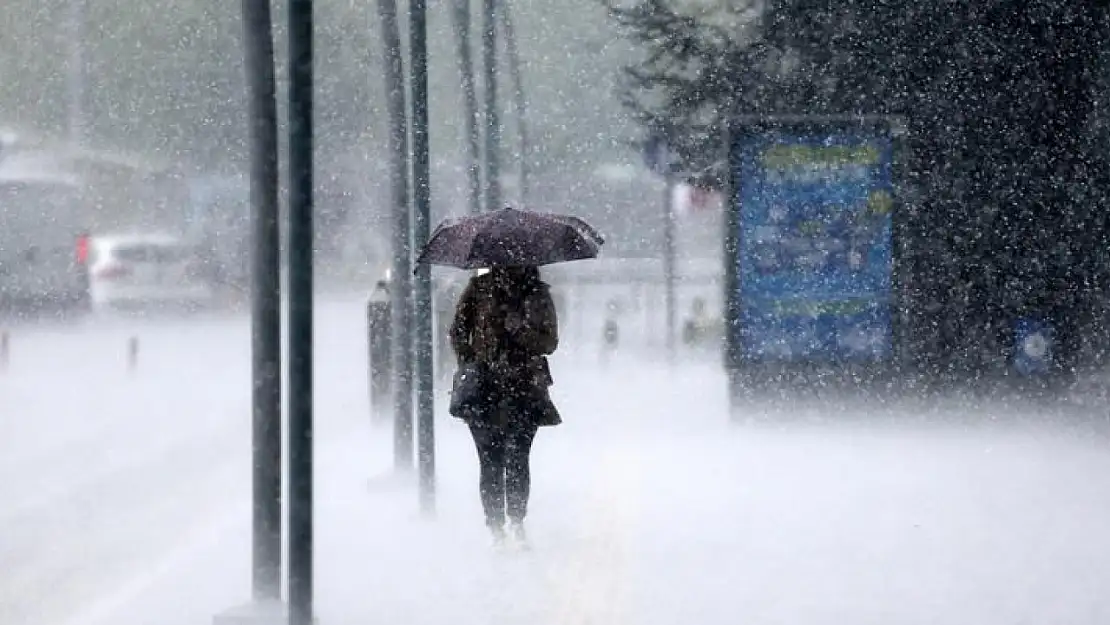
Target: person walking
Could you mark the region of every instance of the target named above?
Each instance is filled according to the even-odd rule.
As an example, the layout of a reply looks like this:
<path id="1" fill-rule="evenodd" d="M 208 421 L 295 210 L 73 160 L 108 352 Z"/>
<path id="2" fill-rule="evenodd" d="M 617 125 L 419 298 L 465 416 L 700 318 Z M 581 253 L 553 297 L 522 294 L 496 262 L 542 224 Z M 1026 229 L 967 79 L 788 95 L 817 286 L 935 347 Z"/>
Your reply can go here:
<path id="1" fill-rule="evenodd" d="M 605 240 L 588 222 L 571 215 L 527 211 L 508 207 L 465 217 L 448 218 L 439 224 L 417 255 L 416 264 L 448 266 L 466 270 L 487 269 L 487 273 L 471 277 L 460 297 L 450 329 L 450 343 L 458 361 L 453 380 L 449 413 L 469 424 L 480 463 L 479 491 L 487 525 L 497 545 L 503 543 L 507 535 L 527 547 L 524 526 L 531 486 L 529 459 L 533 441 L 539 427 L 557 425 L 563 421 L 548 392 L 553 382 L 547 357 L 557 349 L 559 341 L 557 314 L 549 286 L 540 279 L 539 266 L 596 258 Z"/>
<path id="2" fill-rule="evenodd" d="M 524 525 L 530 494 L 530 452 L 539 427 L 559 425 L 561 418 L 549 395 L 549 388 L 553 382 L 547 358 L 558 346 L 558 320 L 549 286 L 542 281 L 537 267 L 494 267 L 485 273 L 471 278 L 460 297 L 450 332 L 450 341 L 458 362 L 454 394 L 469 395 L 470 401 L 463 403 L 466 397 L 452 398 L 452 414 L 466 422 L 472 435 L 480 466 L 479 492 L 487 526 L 498 545 L 510 538 L 523 546 L 528 545 Z M 469 382 L 471 391 L 460 390 L 460 375 L 464 388 Z"/>

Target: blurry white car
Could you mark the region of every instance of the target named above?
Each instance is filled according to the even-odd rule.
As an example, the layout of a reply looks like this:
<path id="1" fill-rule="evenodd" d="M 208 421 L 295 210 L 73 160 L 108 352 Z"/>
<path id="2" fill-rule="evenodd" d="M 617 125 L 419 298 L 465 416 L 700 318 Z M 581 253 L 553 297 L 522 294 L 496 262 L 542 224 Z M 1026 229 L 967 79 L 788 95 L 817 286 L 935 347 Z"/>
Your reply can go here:
<path id="1" fill-rule="evenodd" d="M 169 306 L 190 309 L 202 308 L 211 304 L 215 297 L 215 289 L 205 269 L 203 257 L 198 248 L 176 237 L 156 234 L 135 234 L 111 236 L 94 236 L 90 238 L 88 264 L 91 301 L 94 308 L 118 309 Z"/>

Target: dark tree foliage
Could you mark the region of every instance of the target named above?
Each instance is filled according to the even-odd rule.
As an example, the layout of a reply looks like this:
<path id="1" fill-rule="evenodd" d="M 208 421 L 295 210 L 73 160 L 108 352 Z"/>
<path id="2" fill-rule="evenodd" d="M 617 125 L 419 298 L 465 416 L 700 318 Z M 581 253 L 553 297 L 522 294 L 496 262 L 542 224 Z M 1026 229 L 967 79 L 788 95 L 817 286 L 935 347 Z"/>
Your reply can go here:
<path id="1" fill-rule="evenodd" d="M 981 353 L 997 353 L 1013 317 L 1026 314 L 1052 315 L 1071 349 L 1100 329 L 1108 278 L 1107 223 L 1110 146 L 1095 133 L 1102 99 L 1107 98 L 1105 58 L 1110 43 L 1107 2 L 1082 0 L 767 0 L 742 32 L 728 32 L 673 9 L 669 0 L 637 0 L 635 4 L 609 5 L 611 16 L 644 52 L 644 61 L 627 68 L 622 98 L 646 131 L 667 136 L 689 170 L 713 185 L 723 179 L 722 121 L 735 114 L 895 114 L 905 118 L 909 131 L 900 230 L 909 309 L 914 318 L 915 351 L 942 365 L 973 365 Z"/>

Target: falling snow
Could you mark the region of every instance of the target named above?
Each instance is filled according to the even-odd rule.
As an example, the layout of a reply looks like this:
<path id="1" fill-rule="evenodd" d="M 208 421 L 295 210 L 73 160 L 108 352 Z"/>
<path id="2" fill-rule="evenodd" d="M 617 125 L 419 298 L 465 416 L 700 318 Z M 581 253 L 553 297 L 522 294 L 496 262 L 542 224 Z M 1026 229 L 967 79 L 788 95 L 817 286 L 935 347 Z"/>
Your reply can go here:
<path id="1" fill-rule="evenodd" d="M 315 609 L 321 623 L 603 624 L 744 623 L 1108 623 L 1110 468 L 1106 399 L 1110 394 L 1110 9 L 1104 1 L 921 2 L 917 0 L 500 0 L 497 33 L 498 195 L 515 207 L 577 215 L 606 236 L 601 258 L 545 268 L 560 316 L 560 348 L 551 361 L 562 426 L 541 430 L 534 448 L 529 552 L 492 551 L 477 496 L 477 460 L 466 426 L 446 415 L 453 359 L 441 339 L 464 273 L 435 269 L 437 515 L 421 517 L 413 478 L 394 472 L 390 402 L 368 398 L 366 296 L 386 297 L 410 249 L 392 249 L 393 176 L 386 58 L 379 2 L 315 1 L 316 527 Z M 0 10 L 0 501 L 0 625 L 203 624 L 251 598 L 250 124 L 241 3 L 155 0 L 7 0 Z M 470 211 L 471 172 L 489 156 L 470 144 L 470 123 L 461 58 L 470 51 L 478 109 L 484 102 L 481 1 L 470 0 L 470 47 L 459 44 L 460 3 L 428 3 L 431 223 Z M 737 159 L 738 120 L 803 120 L 806 134 L 772 130 L 758 136 L 782 161 L 752 175 Z M 285 209 L 289 47 L 286 0 L 273 5 Z M 830 120 L 881 120 L 890 150 L 842 146 Z M 890 357 L 875 378 L 837 360 L 799 358 L 831 343 Z M 741 369 L 743 346 L 762 340 L 774 362 Z M 399 33 L 408 60 L 407 2 L 398 2 Z M 766 295 L 766 318 L 751 315 L 753 295 Z M 751 211 L 753 178 L 767 206 Z M 867 271 L 871 290 L 845 293 Z M 845 319 L 877 309 L 873 326 Z"/>

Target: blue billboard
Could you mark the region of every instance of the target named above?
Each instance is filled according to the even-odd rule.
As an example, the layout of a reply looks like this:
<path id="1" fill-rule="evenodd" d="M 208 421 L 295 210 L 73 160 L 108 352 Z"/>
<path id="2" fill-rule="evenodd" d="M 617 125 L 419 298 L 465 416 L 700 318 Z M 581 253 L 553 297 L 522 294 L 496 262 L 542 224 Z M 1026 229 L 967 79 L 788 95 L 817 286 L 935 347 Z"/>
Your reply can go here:
<path id="1" fill-rule="evenodd" d="M 734 248 L 732 346 L 742 360 L 811 361 L 882 361 L 892 356 L 892 281 L 893 141 L 884 128 L 820 127 L 815 125 L 805 129 L 766 129 L 734 135 L 730 165 L 733 169 Z"/>

